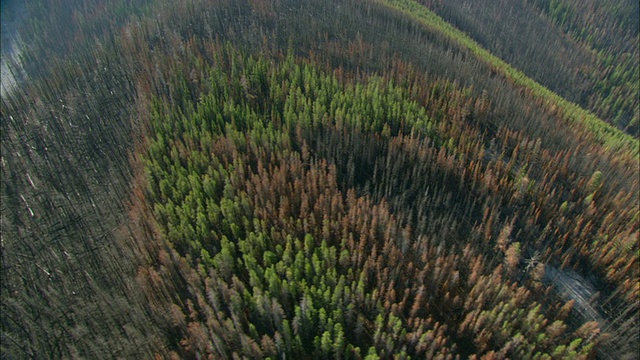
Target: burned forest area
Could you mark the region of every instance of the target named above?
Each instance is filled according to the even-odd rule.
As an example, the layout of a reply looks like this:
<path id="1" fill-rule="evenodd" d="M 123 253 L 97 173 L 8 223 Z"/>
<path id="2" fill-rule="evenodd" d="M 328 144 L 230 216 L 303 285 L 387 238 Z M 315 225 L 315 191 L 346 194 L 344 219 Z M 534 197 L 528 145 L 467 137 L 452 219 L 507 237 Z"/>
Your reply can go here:
<path id="1" fill-rule="evenodd" d="M 37 0 L 25 2 L 2 1 L 1 202 L 1 318 L 0 358 L 10 359 L 637 359 L 640 355 L 639 170 L 639 4 L 629 0 L 415 0 Z"/>

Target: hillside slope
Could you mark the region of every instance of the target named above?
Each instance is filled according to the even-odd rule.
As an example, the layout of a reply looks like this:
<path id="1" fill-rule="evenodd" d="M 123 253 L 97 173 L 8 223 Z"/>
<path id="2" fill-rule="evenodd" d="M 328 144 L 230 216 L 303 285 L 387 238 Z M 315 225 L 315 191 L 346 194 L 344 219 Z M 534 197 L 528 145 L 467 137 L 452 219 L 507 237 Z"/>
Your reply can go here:
<path id="1" fill-rule="evenodd" d="M 595 113 L 601 118 L 637 137 L 639 116 L 638 103 L 639 55 L 638 50 L 640 13 L 638 2 L 625 0 L 593 1 L 581 1 L 565 0 L 560 1 L 538 0 L 498 1 L 445 1 L 421 0 L 423 4 L 466 33 L 496 55 L 568 100 L 579 104 Z"/>
<path id="2" fill-rule="evenodd" d="M 23 27 L 25 82 L 2 98 L 2 358 L 147 358 L 158 357 L 335 358 L 508 357 L 512 358 L 621 357 L 637 355 L 638 142 L 569 101 L 581 101 L 546 89 L 501 60 L 495 41 L 477 42 L 483 27 L 466 35 L 417 3 L 408 1 L 152 1 L 41 1 L 26 4 L 30 20 Z M 448 19 L 462 30 L 474 22 Z M 444 4 L 427 4 L 442 12 Z"/>

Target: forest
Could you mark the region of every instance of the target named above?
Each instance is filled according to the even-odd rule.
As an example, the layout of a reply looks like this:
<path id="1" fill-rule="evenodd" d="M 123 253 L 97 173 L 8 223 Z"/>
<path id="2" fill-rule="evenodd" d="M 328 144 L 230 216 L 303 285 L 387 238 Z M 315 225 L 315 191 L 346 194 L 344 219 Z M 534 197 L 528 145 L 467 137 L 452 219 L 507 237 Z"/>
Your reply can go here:
<path id="1" fill-rule="evenodd" d="M 12 47 L 20 49 L 12 59 L 3 49 L 3 75 L 10 70 L 14 85 L 2 91 L 0 127 L 1 149 L 1 357 L 9 359 L 116 358 L 159 359 L 634 359 L 640 356 L 639 213 L 638 3 L 626 0 L 588 1 L 560 0 L 475 1 L 401 0 L 186 0 L 39 0 L 25 3 Z M 2 2 L 3 13 L 16 3 Z"/>

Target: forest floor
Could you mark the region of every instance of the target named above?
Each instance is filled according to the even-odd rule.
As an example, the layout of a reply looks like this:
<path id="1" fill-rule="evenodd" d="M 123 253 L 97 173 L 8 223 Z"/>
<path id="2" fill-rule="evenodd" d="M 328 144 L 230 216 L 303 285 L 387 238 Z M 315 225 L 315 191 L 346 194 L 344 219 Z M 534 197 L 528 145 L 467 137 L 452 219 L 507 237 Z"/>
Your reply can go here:
<path id="1" fill-rule="evenodd" d="M 594 297 L 597 293 L 595 287 L 586 279 L 574 271 L 561 270 L 549 265 L 545 266 L 545 274 L 544 281 L 552 284 L 559 295 L 566 301 L 575 300 L 574 309 L 578 314 L 582 321 L 595 321 L 602 322 L 603 318 L 594 306 Z"/>
<path id="2" fill-rule="evenodd" d="M 574 271 L 560 269 L 546 264 L 543 282 L 554 287 L 555 292 L 566 302 L 573 300 L 574 304 L 570 317 L 574 319 L 575 323 L 581 324 L 586 322 L 595 321 L 599 323 L 601 329 L 608 329 L 611 325 L 598 309 L 600 306 L 598 299 L 599 293 L 597 289 L 590 281 Z M 616 342 L 605 341 L 600 347 L 598 353 L 600 359 L 630 359 L 634 357 L 627 355 L 621 355 L 625 352 L 619 353 Z"/>

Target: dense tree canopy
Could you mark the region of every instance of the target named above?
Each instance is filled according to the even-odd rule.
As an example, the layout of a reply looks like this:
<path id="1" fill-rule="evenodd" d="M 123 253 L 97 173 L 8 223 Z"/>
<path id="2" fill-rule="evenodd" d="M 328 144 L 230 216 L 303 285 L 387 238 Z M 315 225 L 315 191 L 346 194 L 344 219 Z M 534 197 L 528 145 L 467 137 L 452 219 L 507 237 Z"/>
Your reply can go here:
<path id="1" fill-rule="evenodd" d="M 631 91 L 634 58 L 620 55 L 634 50 L 608 38 L 608 31 L 623 31 L 630 40 L 634 35 L 633 16 L 620 18 L 626 7 L 584 5 L 571 1 L 520 1 L 486 9 L 471 20 L 458 2 L 390 0 L 311 1 L 276 0 L 204 1 L 30 1 L 23 32 L 22 67 L 12 64 L 20 86 L 2 97 L 2 358 L 198 358 L 528 358 L 545 359 L 637 356 L 638 335 L 638 140 L 608 125 L 580 105 L 634 135 L 638 104 Z M 508 19 L 508 10 L 515 20 L 536 9 L 529 29 L 579 55 L 569 59 L 548 50 L 528 64 L 502 49 L 523 40 L 509 35 L 497 36 L 510 21 L 488 24 L 492 18 Z M 582 86 L 577 99 L 567 94 L 570 83 Z M 552 63 L 565 63 L 567 68 L 551 72 Z"/>

